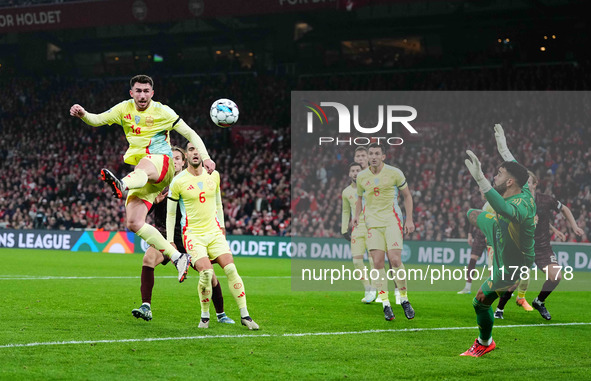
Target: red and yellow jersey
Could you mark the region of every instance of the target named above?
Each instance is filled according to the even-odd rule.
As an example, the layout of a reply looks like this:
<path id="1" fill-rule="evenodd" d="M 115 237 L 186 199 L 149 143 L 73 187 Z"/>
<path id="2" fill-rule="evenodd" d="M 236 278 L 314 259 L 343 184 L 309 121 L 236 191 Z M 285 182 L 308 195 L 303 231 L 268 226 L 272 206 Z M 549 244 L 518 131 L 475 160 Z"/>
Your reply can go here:
<path id="1" fill-rule="evenodd" d="M 177 175 L 171 183 L 168 195 L 169 199 L 179 202 L 181 213 L 182 213 L 181 224 L 183 234 L 192 234 L 199 235 L 219 232 L 224 227 L 223 210 L 220 188 L 220 173 L 214 170 L 210 176 L 204 169 L 201 175 L 196 176 L 192 174 L 186 169 Z"/>
<path id="2" fill-rule="evenodd" d="M 402 218 L 395 210 L 396 205 L 395 201 L 397 189 L 403 190 L 408 186 L 403 172 L 399 169 L 389 165 L 385 164 L 378 174 L 374 174 L 369 167 L 359 173 L 357 177 L 357 194 L 363 197 L 365 201 L 364 214 L 365 212 L 365 222 L 368 228 L 384 227 L 401 224 Z"/>
<path id="3" fill-rule="evenodd" d="M 172 153 L 170 143 L 169 131 L 173 129 L 180 118 L 171 108 L 161 103 L 152 100 L 148 108 L 143 111 L 138 111 L 135 106 L 134 100 L 130 99 L 122 102 L 114 106 L 109 110 L 97 115 L 87 113 L 82 119 L 86 123 L 92 126 L 96 126 L 117 124 L 123 127 L 129 147 L 124 156 L 125 163 L 132 165 L 137 165 L 142 158 L 149 154 L 162 154 L 172 157 Z"/>

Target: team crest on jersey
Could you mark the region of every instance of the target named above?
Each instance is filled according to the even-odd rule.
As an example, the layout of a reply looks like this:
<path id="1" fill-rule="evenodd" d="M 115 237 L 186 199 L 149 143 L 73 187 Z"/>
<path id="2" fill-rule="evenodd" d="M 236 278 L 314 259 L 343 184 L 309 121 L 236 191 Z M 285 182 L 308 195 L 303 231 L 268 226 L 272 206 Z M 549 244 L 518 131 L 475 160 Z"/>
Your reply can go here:
<path id="1" fill-rule="evenodd" d="M 215 189 L 215 184 L 213 180 L 209 179 L 208 179 L 206 183 L 208 188 L 208 189 L 213 190 L 211 189 Z"/>
<path id="2" fill-rule="evenodd" d="M 202 183 L 201 181 L 197 183 L 198 186 L 200 190 L 203 190 L 203 181 Z"/>
<path id="3" fill-rule="evenodd" d="M 140 120 L 141 120 L 140 116 L 137 116 L 136 114 L 135 119 L 135 123 L 138 124 L 139 124 Z"/>
<path id="4" fill-rule="evenodd" d="M 378 185 L 379 183 L 379 178 L 375 178 L 374 181 L 375 185 Z"/>
<path id="5" fill-rule="evenodd" d="M 146 126 L 151 127 L 154 125 L 154 118 L 152 116 L 148 116 L 145 121 L 146 125 Z"/>

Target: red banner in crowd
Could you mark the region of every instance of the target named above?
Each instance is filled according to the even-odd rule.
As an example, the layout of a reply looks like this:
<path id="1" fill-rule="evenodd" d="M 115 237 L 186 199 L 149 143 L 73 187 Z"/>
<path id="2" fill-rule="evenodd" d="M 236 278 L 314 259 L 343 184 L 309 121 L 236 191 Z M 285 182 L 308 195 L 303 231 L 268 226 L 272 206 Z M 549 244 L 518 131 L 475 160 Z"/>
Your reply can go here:
<path id="1" fill-rule="evenodd" d="M 195 18 L 211 18 L 227 16 L 243 16 L 247 15 L 320 10 L 348 10 L 374 4 L 393 2 L 404 2 L 409 0 L 218 0 L 173 0 L 169 1 L 155 0 L 103 0 L 101 1 L 92 1 L 10 8 L 0 8 L 0 33 L 95 27 L 99 26 L 144 23 L 154 23 L 174 21 Z"/>

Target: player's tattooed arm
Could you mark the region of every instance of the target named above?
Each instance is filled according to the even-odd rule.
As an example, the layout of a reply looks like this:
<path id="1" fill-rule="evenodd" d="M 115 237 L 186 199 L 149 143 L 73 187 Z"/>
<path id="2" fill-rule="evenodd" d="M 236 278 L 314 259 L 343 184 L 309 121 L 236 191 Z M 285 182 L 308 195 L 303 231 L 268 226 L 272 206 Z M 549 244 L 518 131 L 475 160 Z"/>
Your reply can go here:
<path id="1" fill-rule="evenodd" d="M 477 226 L 477 221 L 478 217 L 483 211 L 484 210 L 474 209 L 470 209 L 468 212 L 468 218 L 471 225 L 476 226 Z"/>

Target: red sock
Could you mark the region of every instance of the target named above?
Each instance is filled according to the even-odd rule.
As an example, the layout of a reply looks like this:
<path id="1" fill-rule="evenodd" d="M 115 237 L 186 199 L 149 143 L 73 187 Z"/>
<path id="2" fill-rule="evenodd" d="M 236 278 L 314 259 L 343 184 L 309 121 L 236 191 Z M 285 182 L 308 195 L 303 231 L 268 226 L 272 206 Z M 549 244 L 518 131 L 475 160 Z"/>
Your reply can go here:
<path id="1" fill-rule="evenodd" d="M 216 313 L 220 313 L 224 312 L 224 308 L 222 292 L 221 287 L 219 282 L 218 280 L 218 284 L 212 288 L 212 299 Z"/>
<path id="2" fill-rule="evenodd" d="M 142 303 L 151 303 L 152 292 L 154 284 L 154 268 L 147 266 L 142 266 L 141 279 L 141 285 L 140 289 L 142 298 Z"/>

